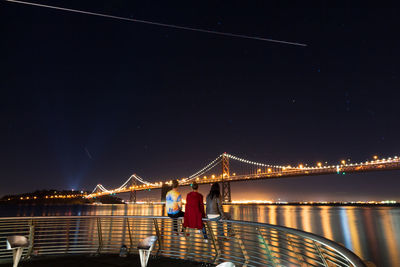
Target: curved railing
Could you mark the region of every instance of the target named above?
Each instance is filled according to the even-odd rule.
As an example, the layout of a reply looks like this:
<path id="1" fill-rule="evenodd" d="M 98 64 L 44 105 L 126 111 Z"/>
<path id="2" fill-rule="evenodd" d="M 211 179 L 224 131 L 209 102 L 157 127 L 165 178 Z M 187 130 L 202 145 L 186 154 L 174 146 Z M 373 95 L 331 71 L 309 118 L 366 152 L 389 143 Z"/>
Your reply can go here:
<path id="1" fill-rule="evenodd" d="M 130 253 L 137 253 L 136 247 L 140 239 L 150 235 L 158 235 L 158 242 L 153 251 L 154 254 L 170 257 L 209 263 L 218 263 L 224 261 L 230 261 L 240 266 L 344 266 L 365 267 L 362 261 L 353 253 L 339 244 L 319 236 L 298 230 L 274 225 L 242 221 L 223 221 L 219 223 L 205 220 L 208 237 L 206 242 L 201 232 L 190 229 L 184 234 L 173 232 L 173 220 L 167 217 L 149 216 L 53 216 L 51 217 L 22 217 L 0 218 L 0 262 L 12 260 L 12 251 L 6 250 L 5 243 L 6 237 L 12 235 L 23 235 L 29 237 L 30 245 L 24 252 L 24 257 L 51 255 L 118 253 L 123 243 L 127 246 Z M 182 224 L 178 220 L 179 230 Z"/>

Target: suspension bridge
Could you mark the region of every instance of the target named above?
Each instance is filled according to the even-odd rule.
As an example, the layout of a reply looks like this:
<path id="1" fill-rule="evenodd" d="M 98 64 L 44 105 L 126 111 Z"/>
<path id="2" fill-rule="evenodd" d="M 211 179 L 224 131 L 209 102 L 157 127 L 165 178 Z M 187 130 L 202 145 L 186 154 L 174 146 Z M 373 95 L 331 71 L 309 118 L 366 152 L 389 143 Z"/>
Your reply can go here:
<path id="1" fill-rule="evenodd" d="M 297 166 L 289 166 L 271 165 L 257 162 L 237 157 L 227 153 L 223 153 L 200 170 L 185 178 L 177 179 L 180 185 L 185 186 L 195 182 L 199 184 L 207 184 L 217 182 L 222 183 L 222 195 L 224 203 L 230 203 L 232 199 L 231 196 L 230 182 L 256 180 L 262 179 L 285 178 L 304 176 L 319 175 L 340 174 L 377 171 L 390 170 L 400 170 L 400 157 L 397 156 L 393 157 L 378 159 L 375 155 L 373 160 L 357 163 L 353 163 L 343 160 L 337 165 L 325 165 L 320 162 L 315 166 L 309 166 L 301 164 Z M 92 193 L 86 196 L 88 198 L 100 197 L 101 196 L 129 192 L 131 202 L 136 202 L 136 192 L 155 189 L 162 189 L 162 195 L 172 184 L 172 180 L 154 182 L 148 181 L 133 173 L 120 187 L 113 189 L 107 189 L 101 184 L 96 185 Z"/>

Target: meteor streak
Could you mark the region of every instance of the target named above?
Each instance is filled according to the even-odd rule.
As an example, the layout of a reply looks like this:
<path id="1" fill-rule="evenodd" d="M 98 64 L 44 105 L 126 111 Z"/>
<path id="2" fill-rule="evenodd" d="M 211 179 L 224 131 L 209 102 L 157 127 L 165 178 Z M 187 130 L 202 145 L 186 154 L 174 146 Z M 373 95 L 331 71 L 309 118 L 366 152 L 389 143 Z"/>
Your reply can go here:
<path id="1" fill-rule="evenodd" d="M 4 1 L 9 2 L 27 5 L 52 9 L 60 10 L 70 12 L 103 17 L 119 20 L 146 24 L 150 25 L 163 27 L 191 31 L 212 34 L 230 37 L 248 39 L 261 41 L 278 43 L 306 47 L 304 46 L 308 46 L 305 44 L 294 42 L 278 40 L 260 37 L 232 33 L 215 31 L 213 30 L 209 30 L 198 28 L 188 27 L 151 21 L 135 19 L 117 16 L 105 14 L 86 11 L 54 6 L 16 0 L 6 0 Z"/>
<path id="2" fill-rule="evenodd" d="M 87 148 L 85 146 L 84 150 L 86 151 L 87 156 L 91 159 L 93 159 Z"/>

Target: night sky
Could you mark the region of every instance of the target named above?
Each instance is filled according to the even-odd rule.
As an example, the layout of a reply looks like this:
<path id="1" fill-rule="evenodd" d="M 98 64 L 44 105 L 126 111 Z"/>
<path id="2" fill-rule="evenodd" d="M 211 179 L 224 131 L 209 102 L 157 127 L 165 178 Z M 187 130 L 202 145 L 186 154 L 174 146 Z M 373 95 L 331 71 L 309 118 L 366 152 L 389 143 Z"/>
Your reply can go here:
<path id="1" fill-rule="evenodd" d="M 399 155 L 400 44 L 398 8 L 352 7 L 340 2 L 318 1 L 312 6 L 275 4 L 262 1 L 215 1 L 211 3 L 132 1 L 52 1 L 52 5 L 178 25 L 304 43 L 307 47 L 288 45 L 172 29 L 17 4 L 1 1 L 0 6 L 1 55 L 0 60 L 0 195 L 50 188 L 92 190 L 98 182 L 109 188 L 120 186 L 133 172 L 151 181 L 185 177 L 193 173 L 224 152 L 255 161 L 273 164 L 314 164 L 319 161 L 337 164 L 340 160 L 349 158 L 353 162 L 369 160 L 376 154 L 382 157 Z M 400 200 L 400 171 L 322 176 L 265 181 L 233 183 L 233 199 L 330 200 Z"/>

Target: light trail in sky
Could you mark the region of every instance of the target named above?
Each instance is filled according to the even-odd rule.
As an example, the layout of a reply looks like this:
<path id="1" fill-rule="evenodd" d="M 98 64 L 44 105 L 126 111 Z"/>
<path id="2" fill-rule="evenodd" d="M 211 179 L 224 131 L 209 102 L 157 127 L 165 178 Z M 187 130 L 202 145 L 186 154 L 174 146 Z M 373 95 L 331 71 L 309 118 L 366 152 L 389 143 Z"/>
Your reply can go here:
<path id="1" fill-rule="evenodd" d="M 84 150 L 86 151 L 87 156 L 91 159 L 93 159 L 87 148 L 85 146 Z"/>
<path id="2" fill-rule="evenodd" d="M 126 21 L 146 24 L 163 27 L 189 31 L 205 33 L 238 38 L 256 40 L 261 41 L 278 43 L 306 47 L 304 46 L 308 46 L 305 44 L 294 42 L 278 40 L 260 37 L 232 33 L 209 30 L 199 28 L 195 28 L 170 24 L 163 23 L 136 19 L 117 16 L 105 14 L 86 11 L 54 6 L 16 0 L 5 0 L 6 2 L 10 2 L 27 5 L 46 8 L 53 9 L 70 12 L 103 17 L 113 19 Z"/>

